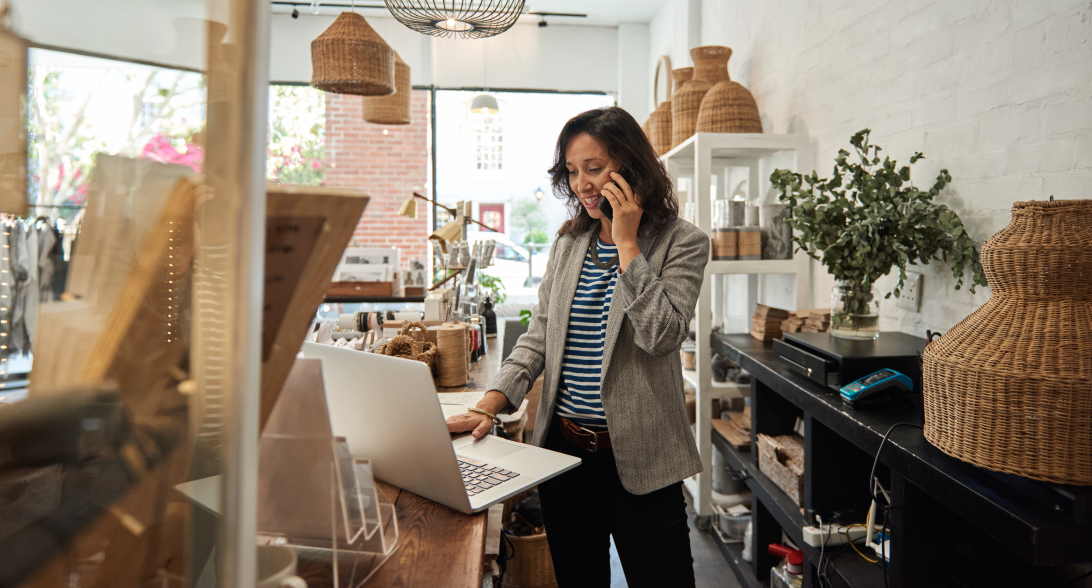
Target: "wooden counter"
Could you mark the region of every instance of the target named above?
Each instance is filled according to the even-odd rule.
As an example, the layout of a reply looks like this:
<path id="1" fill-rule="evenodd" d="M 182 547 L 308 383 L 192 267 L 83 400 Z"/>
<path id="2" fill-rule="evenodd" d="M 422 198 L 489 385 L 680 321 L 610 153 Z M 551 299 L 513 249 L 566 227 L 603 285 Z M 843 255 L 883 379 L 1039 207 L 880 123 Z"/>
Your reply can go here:
<path id="1" fill-rule="evenodd" d="M 491 562 L 495 555 L 486 553 L 487 540 L 495 534 L 493 544 L 499 539 L 500 525 L 490 526 L 488 512 L 467 515 L 376 479 L 381 492 L 394 504 L 398 519 L 399 541 L 396 550 L 364 587 L 377 588 L 389 586 L 431 588 L 442 586 L 453 588 L 491 586 Z M 499 370 L 502 338 L 490 336 L 487 340 L 488 351 L 485 357 L 471 365 L 468 384 L 457 387 L 438 387 L 437 391 L 442 393 L 486 391 L 489 378 Z"/>

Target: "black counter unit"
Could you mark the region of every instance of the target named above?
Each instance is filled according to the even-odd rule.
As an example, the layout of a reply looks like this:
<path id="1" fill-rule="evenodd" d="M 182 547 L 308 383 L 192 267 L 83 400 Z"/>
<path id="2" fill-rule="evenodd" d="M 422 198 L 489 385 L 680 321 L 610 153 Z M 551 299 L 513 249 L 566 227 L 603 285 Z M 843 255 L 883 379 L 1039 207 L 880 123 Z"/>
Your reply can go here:
<path id="1" fill-rule="evenodd" d="M 1022 479 L 1035 493 L 996 474 L 948 456 L 927 442 L 920 429 L 904 426 L 892 429 L 896 423 L 924 425 L 921 405 L 889 405 L 865 412 L 845 407 L 838 392 L 825 383 L 820 384 L 784 362 L 771 343 L 760 342 L 745 334 L 712 334 L 712 349 L 751 372 L 752 447 L 757 433 L 775 436 L 794 432 L 801 420 L 804 424 L 805 469 L 803 502 L 798 506 L 760 470 L 755 452 L 738 451 L 713 430 L 711 438 L 733 468 L 748 473 L 745 482 L 752 491 L 752 550 L 755 555 L 746 574 L 740 568 L 747 564 L 728 558 L 739 577 L 765 582 L 777 558 L 766 554 L 764 547 L 786 535 L 798 542 L 813 513 L 829 520 L 842 512 L 843 522 L 860 522 L 869 505 L 868 481 L 882 438 L 891 431 L 876 466 L 875 475 L 891 493 L 891 508 L 886 522 L 892 538 L 887 582 L 880 566 L 868 565 L 854 552 L 833 551 L 837 566 L 835 586 L 908 588 L 945 586 L 1048 587 L 1063 584 L 1063 564 L 1092 563 L 1092 525 L 1088 521 L 1085 488 L 1057 487 Z M 818 585 L 820 549 L 802 546 L 806 554 L 804 588 Z M 846 382 L 891 365 L 875 364 L 844 373 Z M 1057 499 L 1065 491 L 1075 495 L 1068 503 Z M 880 337 L 893 341 L 901 337 L 886 332 Z M 918 375 L 904 364 L 901 368 Z M 918 350 L 925 341 L 917 339 Z"/>

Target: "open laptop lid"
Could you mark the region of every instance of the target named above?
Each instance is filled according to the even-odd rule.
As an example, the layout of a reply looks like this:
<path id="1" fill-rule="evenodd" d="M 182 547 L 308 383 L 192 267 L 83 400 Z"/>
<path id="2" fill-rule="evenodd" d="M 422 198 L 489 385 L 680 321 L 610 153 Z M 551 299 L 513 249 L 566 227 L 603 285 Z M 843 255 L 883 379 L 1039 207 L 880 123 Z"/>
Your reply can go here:
<path id="1" fill-rule="evenodd" d="M 307 342 L 302 346 L 305 357 L 321 358 L 327 402 L 334 434 L 345 438 L 352 456 L 371 460 L 375 477 L 424 497 L 461 510 L 469 510 L 470 504 L 428 366 L 420 362 Z"/>

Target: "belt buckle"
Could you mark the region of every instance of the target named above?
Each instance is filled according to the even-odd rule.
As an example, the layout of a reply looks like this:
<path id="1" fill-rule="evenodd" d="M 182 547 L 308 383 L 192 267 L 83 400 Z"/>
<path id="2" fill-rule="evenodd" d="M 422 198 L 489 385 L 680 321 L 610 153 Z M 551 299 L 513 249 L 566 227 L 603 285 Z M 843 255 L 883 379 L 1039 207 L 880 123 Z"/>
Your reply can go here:
<path id="1" fill-rule="evenodd" d="M 589 450 L 592 452 L 597 452 L 598 448 L 598 434 L 582 426 L 579 426 L 578 430 L 588 433 L 592 436 L 592 449 Z"/>

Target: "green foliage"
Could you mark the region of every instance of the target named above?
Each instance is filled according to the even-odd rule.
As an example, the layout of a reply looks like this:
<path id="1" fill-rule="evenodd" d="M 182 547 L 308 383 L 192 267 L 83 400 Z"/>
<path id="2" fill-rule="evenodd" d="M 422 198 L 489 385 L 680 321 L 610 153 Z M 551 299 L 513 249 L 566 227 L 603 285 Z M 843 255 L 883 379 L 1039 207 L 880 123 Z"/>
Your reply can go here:
<path id="1" fill-rule="evenodd" d="M 545 231 L 536 229 L 524 237 L 523 243 L 528 244 L 528 243 L 545 244 L 549 243 L 549 238 Z"/>
<path id="2" fill-rule="evenodd" d="M 794 240 L 801 250 L 824 264 L 836 279 L 848 282 L 866 304 L 870 301 L 872 284 L 896 266 L 899 270 L 898 282 L 892 293 L 898 298 L 904 285 L 907 265 L 926 264 L 935 259 L 951 262 L 957 290 L 962 286 L 965 272 L 971 273 L 971 293 L 979 285 L 987 285 L 975 242 L 969 237 L 958 215 L 947 206 L 931 202 L 952 179 L 947 169 L 941 169 L 931 189 L 920 190 L 913 186 L 909 166 L 898 167 L 889 157 L 879 158 L 880 147 L 869 143 L 869 128 L 855 134 L 850 141 L 856 152 L 855 157 L 845 150 L 840 150 L 830 179 L 819 178 L 816 172 L 806 176 L 778 168 L 771 176 L 771 182 L 781 191 L 780 200 L 790 206 L 792 216 L 785 221 L 795 229 Z M 910 158 L 911 165 L 924 157 L 920 152 Z"/>
<path id="3" fill-rule="evenodd" d="M 532 312 L 528 310 L 520 310 L 520 321 L 523 326 L 528 326 L 530 319 L 532 315 Z"/>
<path id="4" fill-rule="evenodd" d="M 503 304 L 506 300 L 506 294 L 503 293 L 504 285 L 500 279 L 500 278 L 481 272 L 480 275 L 482 287 L 490 289 L 497 304 Z"/>
<path id="5" fill-rule="evenodd" d="M 513 204 L 510 214 L 510 225 L 516 230 L 516 234 L 522 237 L 533 236 L 538 232 L 544 235 L 547 227 L 547 222 L 540 209 L 540 203 L 532 198 L 524 198 Z M 528 242 L 525 237 L 522 242 Z M 546 241 L 541 242 L 548 242 L 548 236 Z"/>

